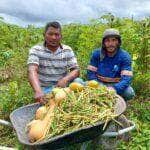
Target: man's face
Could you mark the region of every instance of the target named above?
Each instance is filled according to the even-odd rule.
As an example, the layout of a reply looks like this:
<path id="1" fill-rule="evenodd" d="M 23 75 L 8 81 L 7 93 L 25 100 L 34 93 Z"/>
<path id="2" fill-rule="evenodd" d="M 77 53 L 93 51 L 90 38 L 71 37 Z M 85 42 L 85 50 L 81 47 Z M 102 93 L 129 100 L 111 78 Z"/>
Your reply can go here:
<path id="1" fill-rule="evenodd" d="M 118 39 L 114 37 L 109 37 L 105 39 L 104 42 L 106 49 L 107 52 L 109 53 L 113 53 L 117 50 L 119 43 Z"/>
<path id="2" fill-rule="evenodd" d="M 58 29 L 53 27 L 49 27 L 44 36 L 47 46 L 56 47 L 58 47 L 60 44 L 61 38 L 62 38 L 60 29 L 58 27 Z"/>

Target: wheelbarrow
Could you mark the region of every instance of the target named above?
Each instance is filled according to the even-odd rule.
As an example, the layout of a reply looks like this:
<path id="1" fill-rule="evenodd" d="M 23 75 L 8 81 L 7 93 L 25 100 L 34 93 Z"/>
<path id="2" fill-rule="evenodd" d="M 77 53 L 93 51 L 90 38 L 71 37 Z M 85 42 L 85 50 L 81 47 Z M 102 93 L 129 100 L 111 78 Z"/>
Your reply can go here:
<path id="1" fill-rule="evenodd" d="M 30 143 L 28 138 L 27 131 L 25 130 L 27 125 L 34 117 L 36 110 L 41 106 L 39 103 L 35 103 L 33 104 L 27 105 L 19 108 L 13 111 L 10 115 L 11 124 L 9 121 L 0 120 L 0 124 L 7 126 L 13 127 L 15 130 L 16 131 L 19 142 L 24 145 L 30 149 L 44 150 L 51 149 L 57 149 L 65 147 L 76 143 L 80 143 L 94 139 L 99 136 L 103 134 L 105 132 L 106 128 L 103 131 L 103 127 L 105 123 L 100 121 L 95 124 L 96 125 L 91 125 L 84 127 L 81 128 L 75 131 L 61 135 L 56 136 L 42 141 L 38 143 Z M 122 114 L 126 109 L 126 104 L 123 98 L 119 96 L 115 105 L 115 112 L 117 115 L 118 116 Z"/>

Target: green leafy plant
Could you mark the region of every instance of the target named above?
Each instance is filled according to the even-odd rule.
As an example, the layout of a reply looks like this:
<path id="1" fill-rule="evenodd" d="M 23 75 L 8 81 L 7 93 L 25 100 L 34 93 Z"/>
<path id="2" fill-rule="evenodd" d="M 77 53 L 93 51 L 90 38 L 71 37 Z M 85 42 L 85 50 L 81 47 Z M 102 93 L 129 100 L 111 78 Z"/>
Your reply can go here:
<path id="1" fill-rule="evenodd" d="M 101 46 L 101 42 L 103 31 L 107 28 L 113 27 L 119 29 L 122 36 L 122 48 L 126 49 L 131 55 L 133 60 L 133 65 L 134 75 L 132 85 L 136 92 L 136 97 L 129 103 L 127 111 L 127 117 L 135 122 L 137 126 L 137 130 L 132 133 L 132 140 L 128 143 L 122 142 L 118 148 L 119 149 L 146 149 L 146 150 L 150 147 L 149 140 L 150 135 L 149 130 L 149 112 L 150 86 L 150 63 L 150 51 L 149 47 L 150 43 L 149 41 L 150 29 L 150 19 L 149 17 L 139 21 L 135 20 L 132 18 L 120 18 L 116 17 L 112 14 L 109 13 L 102 16 L 97 19 L 92 19 L 89 24 L 71 24 L 63 26 L 63 43 L 72 47 L 77 57 L 80 66 L 81 72 L 81 77 L 86 79 L 86 69 L 93 49 L 97 48 Z M 15 109 L 21 106 L 34 102 L 32 90 L 29 84 L 27 77 L 27 63 L 28 52 L 31 47 L 37 43 L 43 42 L 43 28 L 36 28 L 33 26 L 28 26 L 27 28 L 23 28 L 18 26 L 4 23 L 2 18 L 0 18 L 0 76 L 0 118 L 5 119 L 9 119 L 9 114 Z M 16 139 L 12 133 L 12 131 L 8 130 L 4 127 L 0 129 L 0 142 L 4 145 L 22 147 L 16 143 Z M 12 139 L 14 140 L 7 140 Z"/>

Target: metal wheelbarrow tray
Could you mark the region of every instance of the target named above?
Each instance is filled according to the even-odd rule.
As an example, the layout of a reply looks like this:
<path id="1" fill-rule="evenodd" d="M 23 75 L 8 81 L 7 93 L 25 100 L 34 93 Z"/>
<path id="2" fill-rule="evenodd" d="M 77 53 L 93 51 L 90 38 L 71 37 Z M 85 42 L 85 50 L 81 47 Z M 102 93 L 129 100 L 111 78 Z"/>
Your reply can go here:
<path id="1" fill-rule="evenodd" d="M 36 103 L 35 104 L 31 104 L 17 109 L 10 114 L 10 119 L 13 126 L 16 131 L 19 142 L 26 146 L 30 148 L 37 149 L 55 149 L 60 148 L 77 143 L 79 143 L 87 141 L 93 139 L 102 134 L 106 131 L 104 129 L 103 131 L 104 122 L 99 122 L 94 125 L 95 126 L 92 125 L 81 128 L 78 130 L 68 133 L 61 135 L 56 136 L 42 141 L 38 143 L 30 143 L 27 135 L 26 126 L 34 117 L 34 115 L 36 111 L 40 106 L 40 104 Z M 118 98 L 117 102 L 115 106 L 115 112 L 118 116 L 122 114 L 125 110 L 126 108 L 126 104 L 124 100 L 119 95 Z"/>

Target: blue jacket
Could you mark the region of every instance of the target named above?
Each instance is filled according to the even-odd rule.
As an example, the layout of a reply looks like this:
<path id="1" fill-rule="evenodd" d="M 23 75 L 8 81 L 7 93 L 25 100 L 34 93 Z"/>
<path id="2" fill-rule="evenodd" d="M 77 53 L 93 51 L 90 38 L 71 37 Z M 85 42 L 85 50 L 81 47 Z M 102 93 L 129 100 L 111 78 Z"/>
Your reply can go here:
<path id="1" fill-rule="evenodd" d="M 112 85 L 118 94 L 122 94 L 126 88 L 130 85 L 132 77 L 131 58 L 128 52 L 120 48 L 121 49 L 118 49 L 115 55 L 111 57 L 107 56 L 101 49 L 97 49 L 93 52 L 88 69 L 87 74 L 88 80 L 96 80 L 100 82 L 112 84 Z"/>

